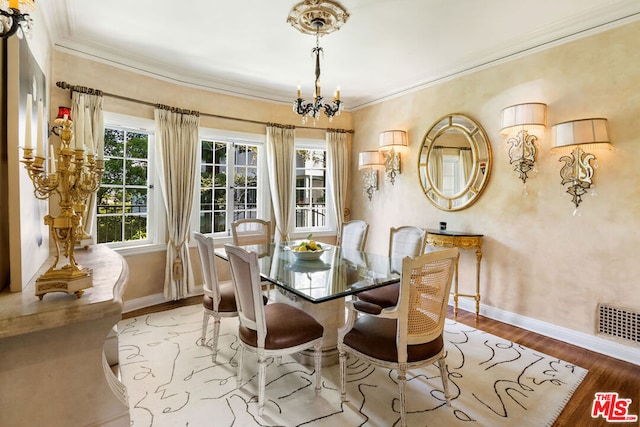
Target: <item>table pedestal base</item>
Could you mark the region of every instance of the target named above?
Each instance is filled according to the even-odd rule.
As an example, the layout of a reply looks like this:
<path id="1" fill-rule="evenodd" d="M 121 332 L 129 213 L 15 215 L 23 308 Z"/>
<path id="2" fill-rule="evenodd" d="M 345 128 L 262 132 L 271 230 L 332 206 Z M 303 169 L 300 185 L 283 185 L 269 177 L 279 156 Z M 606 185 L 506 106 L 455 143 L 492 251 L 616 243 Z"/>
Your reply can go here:
<path id="1" fill-rule="evenodd" d="M 292 293 L 283 290 L 278 288 L 275 292 L 275 301 L 292 305 L 308 313 L 316 319 L 324 328 L 322 352 L 322 366 L 330 366 L 338 363 L 338 354 L 337 347 L 338 329 L 344 325 L 345 319 L 345 305 L 344 298 L 340 298 L 316 304 L 306 301 Z M 306 350 L 295 355 L 294 358 L 299 362 L 305 365 L 314 366 L 313 354 L 313 350 Z"/>

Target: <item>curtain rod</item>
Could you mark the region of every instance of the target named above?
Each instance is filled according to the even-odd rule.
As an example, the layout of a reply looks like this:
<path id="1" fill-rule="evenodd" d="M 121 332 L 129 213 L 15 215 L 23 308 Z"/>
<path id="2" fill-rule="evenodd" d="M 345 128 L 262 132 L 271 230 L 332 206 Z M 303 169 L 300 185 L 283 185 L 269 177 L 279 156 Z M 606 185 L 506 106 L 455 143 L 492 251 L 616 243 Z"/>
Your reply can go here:
<path id="1" fill-rule="evenodd" d="M 72 91 L 76 91 L 82 93 L 87 93 L 105 96 L 126 101 L 133 102 L 153 107 L 155 108 L 157 104 L 152 102 L 142 100 L 111 93 L 76 85 L 72 85 L 66 82 L 59 81 L 55 85 L 62 89 L 68 89 Z M 271 122 L 265 122 L 247 119 L 202 112 L 199 115 L 227 120 L 240 121 L 248 123 L 257 124 L 266 126 L 271 124 Z M 297 126 L 296 124 L 295 128 L 315 130 L 322 130 L 326 131 L 331 128 L 324 128 L 305 126 Z M 354 130 L 335 129 L 338 130 L 353 134 Z"/>

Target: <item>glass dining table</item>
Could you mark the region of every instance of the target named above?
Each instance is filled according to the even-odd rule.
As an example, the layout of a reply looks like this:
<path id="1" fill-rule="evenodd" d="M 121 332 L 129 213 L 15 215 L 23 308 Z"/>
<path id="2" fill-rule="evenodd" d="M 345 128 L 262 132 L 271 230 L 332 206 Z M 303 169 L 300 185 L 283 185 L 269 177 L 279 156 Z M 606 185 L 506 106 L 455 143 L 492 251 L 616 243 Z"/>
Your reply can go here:
<path id="1" fill-rule="evenodd" d="M 286 245 L 279 243 L 273 243 L 266 245 L 252 245 L 242 246 L 246 251 L 258 253 L 260 271 L 262 278 L 272 283 L 279 289 L 314 304 L 321 303 L 355 294 L 362 291 L 391 284 L 400 281 L 402 259 L 390 258 L 388 256 L 345 249 L 327 244 L 322 244 L 323 251 L 316 260 L 302 259 Z M 226 260 L 226 255 L 223 247 L 215 250 L 216 255 Z"/>
<path id="2" fill-rule="evenodd" d="M 344 298 L 362 291 L 380 287 L 399 282 L 401 277 L 402 258 L 394 258 L 384 255 L 345 249 L 340 247 L 322 243 L 323 250 L 317 259 L 309 260 L 301 259 L 288 246 L 281 243 L 272 243 L 267 245 L 254 245 L 240 246 L 245 250 L 258 253 L 260 273 L 263 279 L 273 284 L 276 290 L 275 296 L 270 296 L 270 300 L 291 304 L 309 313 L 324 326 L 323 366 L 337 363 L 337 330 L 344 324 L 345 314 Z M 305 364 L 313 365 L 312 355 L 302 352 L 296 359 Z M 227 259 L 224 247 L 215 248 L 215 254 L 221 258 Z M 443 248 L 427 247 L 425 251 L 437 251 Z"/>

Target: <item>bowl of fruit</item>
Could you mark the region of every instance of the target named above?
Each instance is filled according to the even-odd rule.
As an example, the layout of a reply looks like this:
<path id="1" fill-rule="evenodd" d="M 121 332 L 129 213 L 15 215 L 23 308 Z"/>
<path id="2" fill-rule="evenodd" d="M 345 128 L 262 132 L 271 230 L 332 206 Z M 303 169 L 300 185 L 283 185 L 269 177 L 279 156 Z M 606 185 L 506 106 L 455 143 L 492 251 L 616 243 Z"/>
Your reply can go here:
<path id="1" fill-rule="evenodd" d="M 312 235 L 310 233 L 306 239 L 294 245 L 289 248 L 297 259 L 302 260 L 314 260 L 319 259 L 322 253 L 326 251 L 326 248 L 322 247 L 321 244 L 312 239 Z"/>

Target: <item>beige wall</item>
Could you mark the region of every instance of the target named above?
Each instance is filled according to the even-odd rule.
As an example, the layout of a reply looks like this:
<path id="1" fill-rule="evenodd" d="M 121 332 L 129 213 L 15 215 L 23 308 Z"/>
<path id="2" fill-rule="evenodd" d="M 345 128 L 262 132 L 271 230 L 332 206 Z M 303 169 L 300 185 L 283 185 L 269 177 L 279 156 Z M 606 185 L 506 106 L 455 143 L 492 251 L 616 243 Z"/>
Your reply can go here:
<path id="1" fill-rule="evenodd" d="M 640 35 L 640 22 L 521 58 L 404 96 L 354 112 L 354 152 L 376 148 L 378 133 L 384 130 L 403 128 L 409 132 L 410 146 L 402 155 L 403 169 L 394 186 L 383 180 L 370 205 L 359 191 L 353 191 L 352 216 L 370 222 L 368 250 L 382 253 L 386 252 L 389 227 L 409 224 L 436 229 L 439 221 L 447 221 L 449 229 L 485 234 L 482 268 L 482 303 L 509 312 L 590 334 L 594 333 L 597 302 L 605 302 L 624 307 L 640 309 L 639 266 L 634 253 L 640 239 L 640 176 L 636 165 L 640 155 L 640 122 L 637 115 L 640 102 L 640 53 L 636 47 Z M 614 151 L 599 154 L 595 178 L 597 197 L 585 196 L 578 215 L 572 216 L 574 207 L 560 183 L 558 156 L 550 153 L 552 142 L 550 129 L 540 139 L 539 173 L 527 182 L 528 196 L 522 196 L 522 183 L 509 165 L 505 139 L 499 135 L 502 108 L 522 102 L 543 102 L 547 104 L 549 125 L 572 119 L 592 117 L 608 117 Z M 435 209 L 422 193 L 417 174 L 417 154 L 426 131 L 441 116 L 454 112 L 467 114 L 480 122 L 488 134 L 493 150 L 493 170 L 488 186 L 477 203 L 462 212 L 446 212 Z M 473 254 L 464 253 L 461 260 L 461 281 L 469 292 L 473 283 Z"/>

